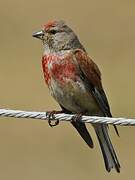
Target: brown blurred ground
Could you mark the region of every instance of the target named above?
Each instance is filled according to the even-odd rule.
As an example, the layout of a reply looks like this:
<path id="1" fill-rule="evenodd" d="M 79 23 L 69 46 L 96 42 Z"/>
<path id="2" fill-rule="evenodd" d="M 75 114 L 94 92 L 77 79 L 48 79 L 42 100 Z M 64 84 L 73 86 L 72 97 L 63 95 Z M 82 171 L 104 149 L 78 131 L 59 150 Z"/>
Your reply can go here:
<path id="1" fill-rule="evenodd" d="M 44 82 L 41 67 L 41 43 L 31 37 L 33 31 L 40 29 L 40 26 L 49 20 L 56 19 L 63 19 L 74 29 L 79 36 L 82 43 L 87 47 L 87 51 L 99 66 L 102 72 L 103 83 L 108 96 L 112 111 L 114 116 L 135 117 L 135 22 L 135 1 L 130 0 L 128 1 L 117 0 L 112 1 L 104 0 L 100 1 L 94 0 L 77 1 L 69 0 L 68 1 L 56 0 L 20 1 L 16 0 L 8 1 L 0 0 L 0 82 L 1 86 L 0 97 L 0 106 L 3 108 L 9 108 L 40 111 L 58 109 L 59 107 L 55 101 L 50 96 Z M 103 161 L 93 129 L 89 126 L 95 142 L 95 150 L 90 150 L 68 123 L 62 123 L 59 127 L 51 129 L 46 122 L 26 120 L 18 120 L 11 118 L 1 118 L 0 123 L 0 179 L 5 180 L 19 180 L 62 179 L 66 180 L 97 179 L 103 180 L 112 179 L 125 180 L 134 178 L 135 160 L 135 127 L 120 127 L 119 129 L 121 138 L 117 138 L 111 127 L 110 130 L 111 136 L 117 150 L 122 167 L 121 174 L 116 174 L 114 170 L 109 174 L 105 171 Z"/>

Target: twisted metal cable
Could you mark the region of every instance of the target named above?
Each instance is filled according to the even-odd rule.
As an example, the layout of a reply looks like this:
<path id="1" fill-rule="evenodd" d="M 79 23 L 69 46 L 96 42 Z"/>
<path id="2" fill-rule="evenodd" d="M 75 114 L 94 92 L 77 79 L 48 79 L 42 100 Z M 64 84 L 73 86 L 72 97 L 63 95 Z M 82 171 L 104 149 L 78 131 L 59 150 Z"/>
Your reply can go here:
<path id="1" fill-rule="evenodd" d="M 85 123 L 94 123 L 111 124 L 125 126 L 134 126 L 135 124 L 135 119 L 123 118 L 115 118 L 105 117 L 89 116 L 82 116 L 82 117 L 81 121 Z M 0 116 L 5 117 L 23 118 L 30 118 L 35 119 L 48 120 L 47 117 L 47 113 L 45 112 L 36 112 L 28 111 L 16 110 L 4 109 L 0 109 Z M 66 114 L 62 113 L 60 114 L 54 114 L 54 119 L 51 120 L 54 121 L 52 120 L 66 121 L 71 121 L 71 120 L 74 115 Z"/>

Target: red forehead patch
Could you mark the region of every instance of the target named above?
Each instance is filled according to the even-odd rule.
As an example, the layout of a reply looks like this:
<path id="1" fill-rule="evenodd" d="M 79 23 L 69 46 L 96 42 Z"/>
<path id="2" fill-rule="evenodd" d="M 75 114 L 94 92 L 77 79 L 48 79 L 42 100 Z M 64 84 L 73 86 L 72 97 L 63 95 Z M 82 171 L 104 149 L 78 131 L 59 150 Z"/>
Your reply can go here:
<path id="1" fill-rule="evenodd" d="M 43 29 L 48 30 L 46 29 L 50 29 L 50 28 L 55 26 L 57 23 L 56 21 L 51 21 L 47 23 L 48 24 L 43 25 Z"/>

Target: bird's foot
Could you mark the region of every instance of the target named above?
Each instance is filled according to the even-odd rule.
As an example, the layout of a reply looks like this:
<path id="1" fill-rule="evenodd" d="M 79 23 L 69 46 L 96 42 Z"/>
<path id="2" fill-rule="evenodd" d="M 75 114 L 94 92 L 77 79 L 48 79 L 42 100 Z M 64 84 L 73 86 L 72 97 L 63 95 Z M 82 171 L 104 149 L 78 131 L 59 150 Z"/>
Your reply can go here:
<path id="1" fill-rule="evenodd" d="M 77 113 L 79 114 L 74 115 L 71 120 L 71 122 L 80 122 L 82 118 L 82 113 Z"/>
<path id="2" fill-rule="evenodd" d="M 52 124 L 52 120 L 55 120 L 55 118 L 54 114 L 58 114 L 62 112 L 63 111 L 57 111 L 53 110 L 55 111 L 48 111 L 46 114 L 46 118 L 47 116 L 49 126 L 52 127 L 57 126 L 59 124 L 59 120 L 57 120 L 53 123 Z"/>

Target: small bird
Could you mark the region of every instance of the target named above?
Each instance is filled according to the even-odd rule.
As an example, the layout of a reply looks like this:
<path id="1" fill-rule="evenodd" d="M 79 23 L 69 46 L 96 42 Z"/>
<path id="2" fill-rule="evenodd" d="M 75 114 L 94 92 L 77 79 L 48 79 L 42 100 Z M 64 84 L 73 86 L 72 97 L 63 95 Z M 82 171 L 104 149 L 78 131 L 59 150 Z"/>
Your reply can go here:
<path id="1" fill-rule="evenodd" d="M 112 117 L 109 106 L 107 98 L 103 89 L 101 79 L 101 75 L 100 71 L 98 67 L 94 62 L 88 55 L 85 49 L 72 29 L 68 26 L 62 21 L 51 21 L 44 25 L 40 31 L 33 33 L 33 36 L 43 41 L 43 49 L 42 64 L 44 76 L 45 81 L 48 87 L 51 94 L 61 107 L 63 112 L 67 113 L 76 114 L 75 118 L 70 123 L 76 128 L 78 132 L 90 148 L 93 148 L 93 142 L 91 137 L 87 129 L 85 124 L 77 120 L 83 115 L 96 116 Z M 120 165 L 117 157 L 108 134 L 108 126 L 104 124 L 95 123 L 97 124 L 92 124 L 95 130 L 101 149 L 103 156 L 106 169 L 109 173 L 112 168 L 115 168 L 117 172 L 120 172 Z M 117 128 L 114 126 L 117 134 L 118 134 Z"/>

